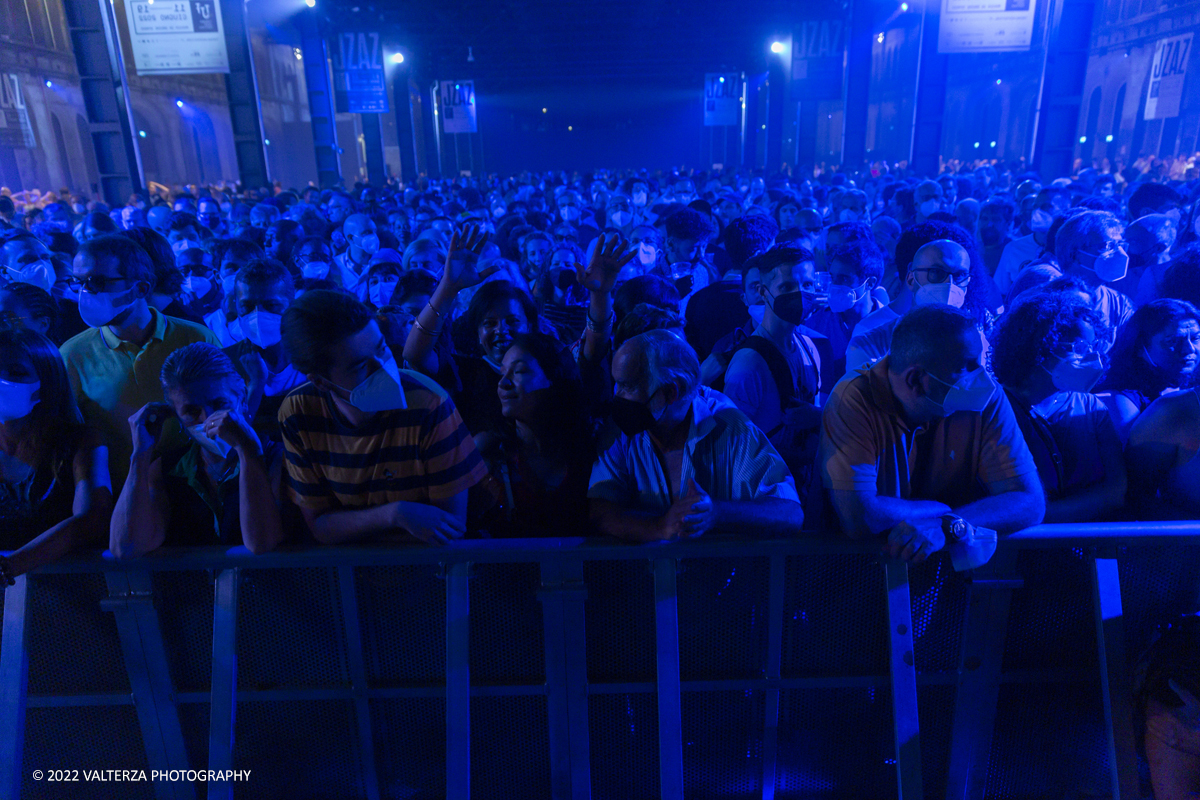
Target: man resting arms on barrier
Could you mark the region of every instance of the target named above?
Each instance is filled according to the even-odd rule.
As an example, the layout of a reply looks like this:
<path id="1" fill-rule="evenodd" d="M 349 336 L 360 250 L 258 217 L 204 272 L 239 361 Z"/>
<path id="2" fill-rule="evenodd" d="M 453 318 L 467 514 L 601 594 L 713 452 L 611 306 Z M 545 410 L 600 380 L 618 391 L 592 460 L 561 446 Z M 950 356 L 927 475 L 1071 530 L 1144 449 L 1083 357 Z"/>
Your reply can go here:
<path id="1" fill-rule="evenodd" d="M 653 330 L 630 339 L 615 353 L 612 368 L 615 396 L 612 417 L 624 433 L 593 467 L 589 491 L 592 519 L 604 533 L 633 541 L 672 540 L 697 536 L 713 529 L 766 535 L 795 533 L 803 525 L 803 514 L 793 482 L 781 457 L 760 430 L 723 395 L 700 385 L 699 363 L 692 348 L 668 330 Z"/>
<path id="2" fill-rule="evenodd" d="M 967 313 L 942 303 L 913 308 L 895 327 L 889 356 L 838 384 L 823 411 L 819 466 L 843 530 L 851 539 L 887 534 L 887 549 L 891 555 L 918 563 L 947 546 L 958 570 L 985 564 L 995 550 L 997 536 L 1040 523 L 1045 511 L 1044 496 L 1033 459 L 1008 400 L 982 366 L 982 344 L 975 323 Z"/>

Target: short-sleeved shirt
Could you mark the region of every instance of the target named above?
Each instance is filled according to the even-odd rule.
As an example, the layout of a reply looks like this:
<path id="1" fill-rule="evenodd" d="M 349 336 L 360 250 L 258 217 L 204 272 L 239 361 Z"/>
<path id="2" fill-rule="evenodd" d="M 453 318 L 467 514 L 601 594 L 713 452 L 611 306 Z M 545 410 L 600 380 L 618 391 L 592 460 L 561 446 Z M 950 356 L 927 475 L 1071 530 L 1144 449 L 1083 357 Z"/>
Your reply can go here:
<path id="1" fill-rule="evenodd" d="M 856 370 L 869 368 L 889 354 L 894 329 L 902 317 L 887 306 L 863 318 L 855 329 L 846 351 L 846 376 L 852 375 Z M 987 359 L 990 346 L 986 336 L 980 331 L 983 358 Z"/>
<path id="2" fill-rule="evenodd" d="M 831 367 L 838 378 L 847 372 L 846 358 L 847 349 L 853 334 L 857 331 L 857 326 L 848 326 L 839 313 L 823 307 L 814 312 L 805 322 L 808 327 L 819 332 L 829 340 L 835 362 Z M 872 297 L 871 310 L 863 319 L 887 306 Z"/>
<path id="3" fill-rule="evenodd" d="M 1020 272 L 1044 252 L 1044 247 L 1036 242 L 1035 237 L 1031 234 L 1011 240 L 1004 249 L 994 273 L 993 278 L 997 288 L 1002 295 L 1006 295 Z"/>
<path id="4" fill-rule="evenodd" d="M 166 358 L 177 349 L 196 342 L 218 343 L 213 333 L 202 326 L 168 316 L 151 307 L 153 329 L 149 340 L 141 346 L 120 340 L 105 327 L 89 329 L 67 341 L 61 348 L 69 380 L 86 422 L 96 430 L 109 449 L 109 468 L 114 492 L 119 492 L 127 474 L 133 444 L 127 419 L 148 402 L 161 402 L 164 395 L 159 375 Z"/>
<path id="5" fill-rule="evenodd" d="M 785 410 L 781 404 L 780 391 L 767 363 L 759 353 L 744 347 L 734 353 L 725 374 L 724 393 L 760 429 L 770 434 L 783 424 Z M 782 353 L 793 378 L 793 387 L 785 387 L 789 395 L 796 389 L 800 397 L 807 395 L 815 403 L 821 388 L 820 378 L 821 368 L 820 358 L 813 342 L 797 331 L 793 336 L 794 345 L 789 352 Z"/>
<path id="6" fill-rule="evenodd" d="M 1102 321 L 1109 329 L 1109 338 L 1112 342 L 1116 329 L 1129 320 L 1133 315 L 1135 308 L 1130 298 L 1108 286 L 1100 285 L 1097 289 L 1097 303 L 1096 310 Z"/>
<path id="7" fill-rule="evenodd" d="M 287 482 L 291 498 L 298 506 L 318 512 L 341 508 L 362 509 L 399 501 L 427 503 L 450 498 L 480 482 L 487 470 L 471 436 L 446 392 L 426 377 L 407 370 L 399 370 L 406 408 L 376 413 L 360 427 L 351 426 L 328 395 L 309 382 L 288 394 L 280 408 L 279 421 L 286 451 Z"/>
<path id="8" fill-rule="evenodd" d="M 240 511 L 240 462 L 232 451 L 226 461 L 226 471 L 213 485 L 201 478 L 205 468 L 200 446 L 194 442 L 165 454 L 162 459 L 163 485 L 170 509 L 164 544 L 170 546 L 243 545 Z M 268 470 L 282 455 L 282 448 L 277 442 L 263 441 L 263 458 Z"/>
<path id="9" fill-rule="evenodd" d="M 836 386 L 823 411 L 821 440 L 818 461 L 825 487 L 831 490 L 871 492 L 877 496 L 940 501 L 953 508 L 987 497 L 986 485 L 1036 472 L 1037 468 L 1005 393 L 997 390 L 982 413 L 959 412 L 912 429 L 904 419 L 901 407 L 890 387 L 887 370 L 890 358 L 885 358 L 868 370 L 862 370 Z"/>
<path id="10" fill-rule="evenodd" d="M 683 455 L 680 486 L 688 487 L 691 479 L 716 501 L 746 501 L 771 497 L 800 502 L 786 464 L 763 433 L 722 394 L 702 386 L 692 404 L 692 420 Z M 663 461 L 649 433 L 644 431 L 631 438 L 623 435 L 598 459 L 592 470 L 588 497 L 609 501 L 628 509 L 660 514 L 665 513 L 677 498 L 663 467 Z M 798 521 L 802 509 L 797 505 Z"/>

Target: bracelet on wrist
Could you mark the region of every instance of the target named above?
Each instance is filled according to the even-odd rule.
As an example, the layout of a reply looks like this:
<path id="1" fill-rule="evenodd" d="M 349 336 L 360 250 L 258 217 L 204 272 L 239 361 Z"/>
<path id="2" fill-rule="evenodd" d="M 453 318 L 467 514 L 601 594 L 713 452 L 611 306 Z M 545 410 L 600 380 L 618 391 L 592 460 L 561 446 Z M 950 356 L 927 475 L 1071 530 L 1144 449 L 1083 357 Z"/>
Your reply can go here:
<path id="1" fill-rule="evenodd" d="M 586 314 L 586 326 L 588 331 L 602 333 L 610 333 L 615 323 L 615 312 L 610 312 L 610 314 L 604 323 L 596 323 L 589 314 L 591 313 Z"/>
<path id="2" fill-rule="evenodd" d="M 414 318 L 414 323 L 416 327 L 427 335 L 433 338 L 439 337 L 441 332 L 440 328 L 436 330 L 432 330 L 423 325 L 418 318 Z"/>

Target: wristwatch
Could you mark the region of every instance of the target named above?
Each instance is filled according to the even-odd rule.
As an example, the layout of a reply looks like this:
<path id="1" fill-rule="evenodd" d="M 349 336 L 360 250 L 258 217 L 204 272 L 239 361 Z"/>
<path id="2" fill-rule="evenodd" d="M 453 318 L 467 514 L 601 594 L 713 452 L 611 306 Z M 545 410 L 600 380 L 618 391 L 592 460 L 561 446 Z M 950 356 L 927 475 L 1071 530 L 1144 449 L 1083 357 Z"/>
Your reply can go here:
<path id="1" fill-rule="evenodd" d="M 951 513 L 948 513 L 941 516 L 942 529 L 944 534 L 947 545 L 953 544 L 962 540 L 968 536 L 970 525 L 966 520 L 961 517 Z"/>

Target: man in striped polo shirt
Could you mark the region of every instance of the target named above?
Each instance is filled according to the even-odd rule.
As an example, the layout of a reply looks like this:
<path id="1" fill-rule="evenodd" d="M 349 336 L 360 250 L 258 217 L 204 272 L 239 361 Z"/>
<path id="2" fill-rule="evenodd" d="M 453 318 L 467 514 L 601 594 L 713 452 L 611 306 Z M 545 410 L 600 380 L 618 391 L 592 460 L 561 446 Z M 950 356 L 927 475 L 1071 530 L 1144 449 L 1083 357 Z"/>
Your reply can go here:
<path id="1" fill-rule="evenodd" d="M 374 536 L 406 533 L 430 544 L 442 544 L 465 533 L 467 490 L 486 476 L 485 466 L 455 406 L 441 387 L 419 374 L 398 368 L 369 309 L 353 297 L 340 291 L 309 291 L 288 307 L 282 322 L 282 342 L 294 365 L 309 381 L 287 395 L 278 413 L 286 454 L 287 481 L 291 498 L 299 506 L 315 539 L 326 544 L 346 543 Z"/>

